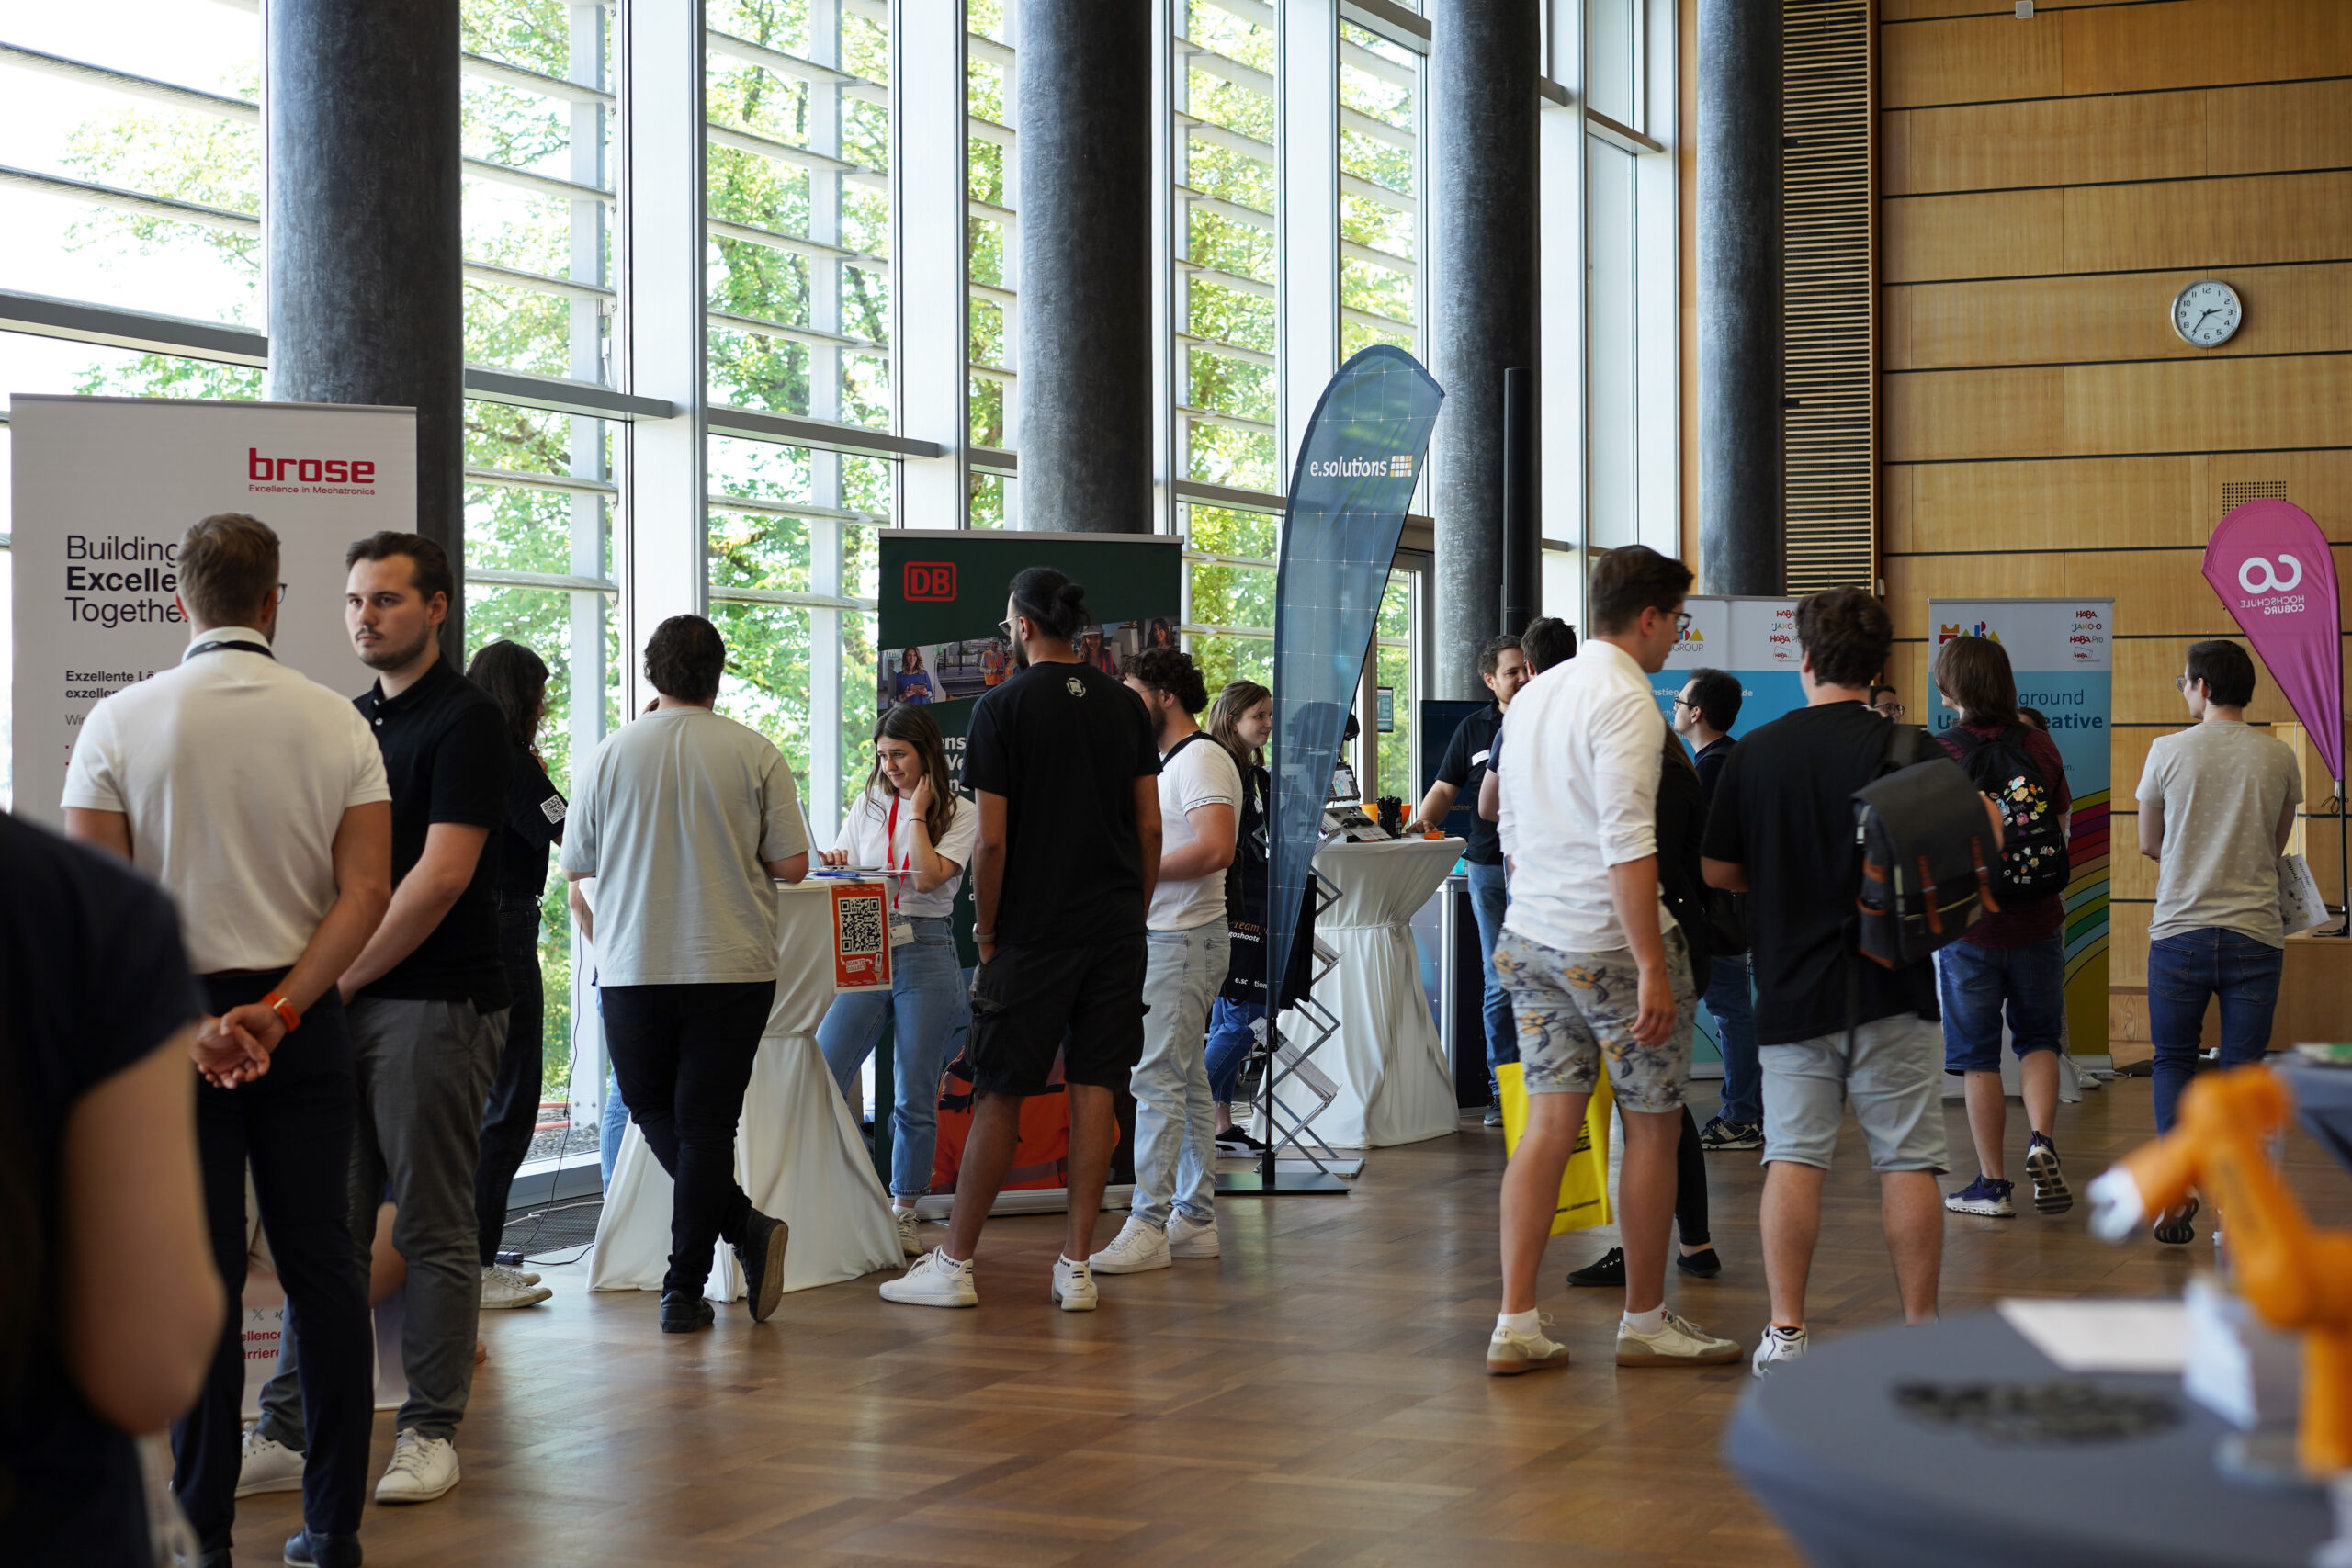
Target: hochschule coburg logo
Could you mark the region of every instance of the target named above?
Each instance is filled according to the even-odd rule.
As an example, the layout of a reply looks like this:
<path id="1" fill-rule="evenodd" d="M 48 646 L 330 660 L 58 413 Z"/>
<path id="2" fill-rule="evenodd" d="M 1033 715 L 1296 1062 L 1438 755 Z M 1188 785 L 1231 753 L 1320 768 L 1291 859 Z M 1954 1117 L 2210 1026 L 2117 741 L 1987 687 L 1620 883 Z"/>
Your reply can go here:
<path id="1" fill-rule="evenodd" d="M 2274 564 L 2268 558 L 2250 557 L 2239 567 L 2237 578 L 2241 590 L 2251 595 L 2289 592 L 2299 586 L 2303 579 L 2303 567 L 2296 557 L 2281 552 Z"/>
<path id="2" fill-rule="evenodd" d="M 1416 460 L 1411 454 L 1396 454 L 1382 457 L 1351 457 L 1330 460 L 1309 462 L 1308 468 L 1309 477 L 1349 478 L 1412 478 Z"/>

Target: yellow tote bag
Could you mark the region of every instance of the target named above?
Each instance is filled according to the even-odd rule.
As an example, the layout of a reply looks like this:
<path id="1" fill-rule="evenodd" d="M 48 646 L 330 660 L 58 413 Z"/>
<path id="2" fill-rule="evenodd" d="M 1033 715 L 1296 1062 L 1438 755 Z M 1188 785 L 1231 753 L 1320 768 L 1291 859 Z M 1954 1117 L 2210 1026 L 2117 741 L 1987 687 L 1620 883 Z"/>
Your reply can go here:
<path id="1" fill-rule="evenodd" d="M 1551 1235 L 1612 1224 L 1608 1188 L 1610 1135 L 1613 1092 L 1604 1071 L 1589 1101 L 1583 1127 L 1564 1173 Z M 1495 1069 L 1500 1094 L 1507 1152 L 1514 1151 L 1527 1121 L 1528 1100 L 1521 1064 L 1510 1063 Z"/>

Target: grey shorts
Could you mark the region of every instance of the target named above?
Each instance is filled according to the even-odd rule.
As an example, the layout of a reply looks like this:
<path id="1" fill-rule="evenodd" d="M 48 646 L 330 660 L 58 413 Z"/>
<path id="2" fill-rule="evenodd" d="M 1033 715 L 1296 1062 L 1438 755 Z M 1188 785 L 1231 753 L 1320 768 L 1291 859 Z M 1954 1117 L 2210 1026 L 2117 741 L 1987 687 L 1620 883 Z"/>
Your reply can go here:
<path id="1" fill-rule="evenodd" d="M 1847 1100 L 1850 1099 L 1875 1171 L 1947 1171 L 1947 1145 L 1941 1093 L 1944 1066 L 1942 1027 L 1905 1013 L 1860 1024 L 1849 1055 L 1846 1032 L 1797 1043 L 1760 1046 L 1765 1144 L 1762 1158 L 1828 1169 Z"/>
<path id="2" fill-rule="evenodd" d="M 1597 1086 L 1603 1058 L 1619 1107 L 1639 1112 L 1668 1113 L 1681 1108 L 1689 1077 L 1697 999 L 1686 942 L 1679 931 L 1669 931 L 1665 939 L 1677 1016 L 1668 1039 L 1654 1048 L 1638 1045 L 1631 1033 L 1639 1012 L 1637 967 L 1630 949 L 1601 953 L 1562 953 L 1506 928 L 1495 948 L 1493 964 L 1511 1004 L 1528 1094 L 1589 1092 Z"/>

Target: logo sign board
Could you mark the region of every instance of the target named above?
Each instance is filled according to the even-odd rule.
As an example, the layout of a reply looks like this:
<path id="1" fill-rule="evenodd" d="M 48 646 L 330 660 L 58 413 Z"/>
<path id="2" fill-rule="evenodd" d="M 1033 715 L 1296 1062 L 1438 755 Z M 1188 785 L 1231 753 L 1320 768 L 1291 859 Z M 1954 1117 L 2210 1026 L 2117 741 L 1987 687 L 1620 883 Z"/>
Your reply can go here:
<path id="1" fill-rule="evenodd" d="M 2331 551 L 2324 535 L 2307 513 L 2282 499 L 2259 499 L 2233 508 L 2216 527 L 2204 555 L 2202 573 L 2229 610 L 2313 739 L 2335 779 L 2344 779 L 2339 600 Z"/>

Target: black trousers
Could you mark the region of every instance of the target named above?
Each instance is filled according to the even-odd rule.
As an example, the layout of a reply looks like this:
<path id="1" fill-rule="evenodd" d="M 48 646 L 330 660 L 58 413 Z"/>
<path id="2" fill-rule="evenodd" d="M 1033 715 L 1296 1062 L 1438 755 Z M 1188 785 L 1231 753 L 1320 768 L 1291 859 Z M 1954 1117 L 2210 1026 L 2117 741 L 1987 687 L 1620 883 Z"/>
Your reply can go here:
<path id="1" fill-rule="evenodd" d="M 261 1218 L 289 1305 L 289 1331 L 296 1337 L 305 1421 L 310 1437 L 302 1515 L 311 1530 L 347 1535 L 357 1530 L 366 1496 L 373 1406 L 374 1354 L 366 1281 L 352 1247 L 345 1193 L 358 1108 L 352 1050 L 342 1006 L 332 988 L 303 1017 L 301 1029 L 280 1043 L 266 1076 L 232 1090 L 198 1083 L 197 1114 L 203 1194 L 215 1259 L 231 1303 L 227 1322 L 196 1407 L 174 1426 L 175 1489 L 206 1551 L 230 1546 L 241 1460 L 241 1412 L 245 1382 L 241 1298 L 247 1274 L 245 1179 L 249 1162 Z M 208 977 L 209 1010 L 216 1014 L 267 995 L 280 976 Z"/>
<path id="2" fill-rule="evenodd" d="M 630 1114 L 673 1184 L 673 1242 L 663 1289 L 699 1295 L 708 1279 L 717 1241 L 741 1246 L 752 1205 L 734 1178 L 734 1141 L 754 1059 L 774 999 L 775 982 L 763 982 L 599 987 L 599 998 L 607 1050 Z"/>
<path id="3" fill-rule="evenodd" d="M 1706 1166 L 1698 1126 L 1687 1105 L 1682 1111 L 1680 1134 L 1677 1151 L 1678 1180 L 1676 1216 L 1679 1238 L 1684 1245 L 1702 1246 L 1711 1243 Z"/>
<path id="4" fill-rule="evenodd" d="M 474 1201 L 480 1227 L 480 1262 L 486 1268 L 494 1263 L 508 1213 L 512 1184 L 533 1140 L 543 1087 L 544 985 L 538 959 L 539 909 L 537 903 L 501 900 L 498 912 L 501 954 L 512 998 L 504 1049 L 484 1108 Z"/>

